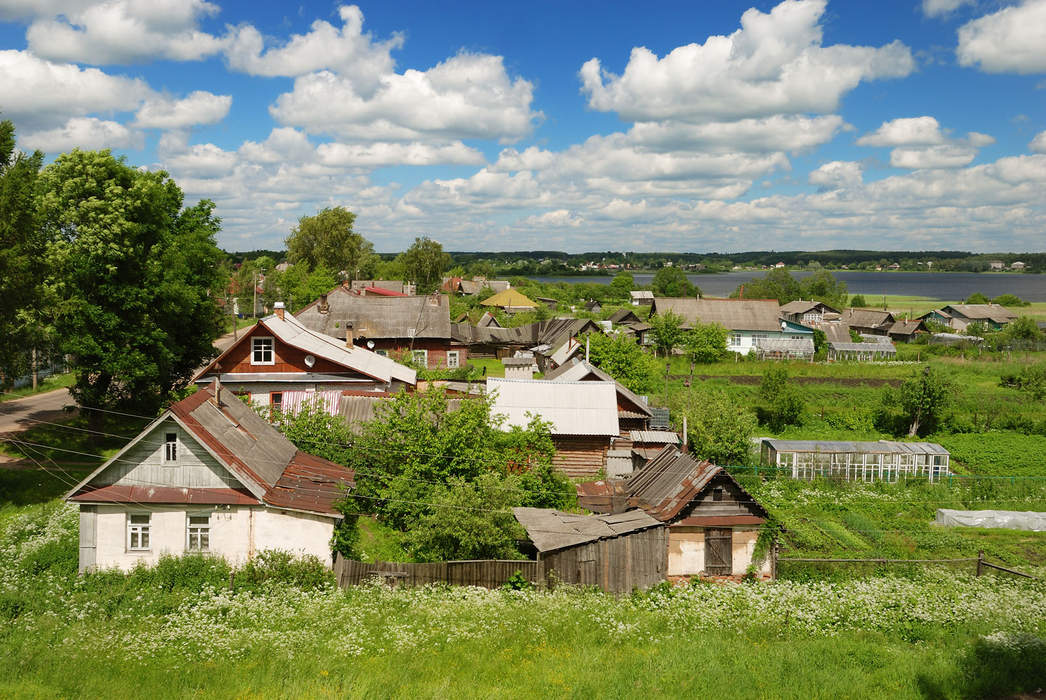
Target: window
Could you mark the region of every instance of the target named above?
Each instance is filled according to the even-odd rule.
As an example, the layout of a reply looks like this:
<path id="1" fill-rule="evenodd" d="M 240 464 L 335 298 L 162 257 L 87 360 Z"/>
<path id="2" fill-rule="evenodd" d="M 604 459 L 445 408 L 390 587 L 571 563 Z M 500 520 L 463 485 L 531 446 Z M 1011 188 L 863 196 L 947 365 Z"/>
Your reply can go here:
<path id="1" fill-rule="evenodd" d="M 209 551 L 210 519 L 209 513 L 201 515 L 189 515 L 187 521 L 187 551 L 193 551 L 204 552 Z"/>
<path id="2" fill-rule="evenodd" d="M 427 368 L 428 364 L 427 357 L 427 350 L 413 350 L 412 355 L 413 361 L 420 366 Z"/>
<path id="3" fill-rule="evenodd" d="M 173 463 L 177 461 L 177 433 L 165 433 L 164 456 L 163 461 L 166 463 Z"/>
<path id="4" fill-rule="evenodd" d="M 251 365 L 270 365 L 274 364 L 274 339 L 270 337 L 254 337 L 252 340 L 252 348 Z"/>
<path id="5" fill-rule="evenodd" d="M 271 392 L 270 395 L 270 409 L 274 411 L 282 411 L 282 398 L 283 400 L 282 392 Z"/>
<path id="6" fill-rule="evenodd" d="M 737 347 L 741 345 L 741 336 L 735 333 L 731 333 L 728 337 L 728 341 L 729 346 L 733 347 Z"/>
<path id="7" fill-rule="evenodd" d="M 383 357 L 388 357 L 388 350 L 383 349 L 379 349 L 375 351 L 376 354 Z"/>
<path id="8" fill-rule="evenodd" d="M 137 551 L 145 551 L 150 549 L 150 522 L 151 516 L 148 514 L 128 514 L 128 550 Z"/>
<path id="9" fill-rule="evenodd" d="M 724 494 L 724 487 L 714 487 L 712 494 L 712 501 L 722 501 Z"/>
<path id="10" fill-rule="evenodd" d="M 459 351 L 447 351 L 447 368 L 458 368 L 460 360 L 459 357 Z"/>

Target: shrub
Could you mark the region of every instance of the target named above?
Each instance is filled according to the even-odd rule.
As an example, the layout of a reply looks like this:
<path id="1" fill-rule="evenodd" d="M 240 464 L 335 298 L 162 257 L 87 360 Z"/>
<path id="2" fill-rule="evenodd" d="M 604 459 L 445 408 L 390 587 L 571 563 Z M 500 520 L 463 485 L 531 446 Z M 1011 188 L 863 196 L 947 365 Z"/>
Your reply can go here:
<path id="1" fill-rule="evenodd" d="M 237 589 L 258 590 L 268 584 L 284 584 L 304 590 L 313 590 L 331 588 L 335 583 L 333 574 L 324 563 L 314 556 L 308 555 L 299 558 L 290 552 L 279 550 L 264 550 L 235 573 L 235 585 Z"/>
<path id="2" fill-rule="evenodd" d="M 772 367 L 764 373 L 759 392 L 763 405 L 757 408 L 758 419 L 773 430 L 778 431 L 789 425 L 798 425 L 801 421 L 805 403 L 799 388 L 788 381 L 789 377 L 788 372 L 782 367 Z"/>
<path id="3" fill-rule="evenodd" d="M 965 697 L 997 697 L 1018 693 L 1034 693 L 1046 686 L 1046 639 L 1030 634 L 998 632 L 977 639 L 966 654 L 962 665 Z"/>
<path id="4" fill-rule="evenodd" d="M 699 324 L 695 325 L 693 329 L 683 335 L 683 343 L 687 357 L 691 362 L 704 364 L 717 362 L 725 357 L 728 351 L 726 348 L 727 330 L 719 324 Z"/>

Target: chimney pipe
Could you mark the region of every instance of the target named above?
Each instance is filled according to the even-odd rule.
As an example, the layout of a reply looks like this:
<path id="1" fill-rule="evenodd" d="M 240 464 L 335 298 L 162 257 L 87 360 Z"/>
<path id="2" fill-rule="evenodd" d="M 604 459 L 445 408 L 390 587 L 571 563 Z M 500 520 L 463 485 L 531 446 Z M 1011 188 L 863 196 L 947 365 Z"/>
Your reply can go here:
<path id="1" fill-rule="evenodd" d="M 282 302 L 274 302 L 274 313 L 280 320 L 284 320 L 285 316 L 285 304 Z"/>
<path id="2" fill-rule="evenodd" d="M 213 386 L 214 390 L 214 402 L 217 407 L 221 408 L 221 392 L 222 388 L 219 379 L 215 378 Z"/>
<path id="3" fill-rule="evenodd" d="M 346 348 L 354 348 L 354 334 L 353 325 L 350 321 L 345 324 L 346 344 Z"/>

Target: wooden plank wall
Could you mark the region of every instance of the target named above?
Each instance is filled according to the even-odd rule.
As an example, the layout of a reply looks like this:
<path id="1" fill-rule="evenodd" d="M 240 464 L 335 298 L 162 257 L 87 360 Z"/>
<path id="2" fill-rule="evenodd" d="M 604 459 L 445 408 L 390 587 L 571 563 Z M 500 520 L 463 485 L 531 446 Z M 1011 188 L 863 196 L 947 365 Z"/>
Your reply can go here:
<path id="1" fill-rule="evenodd" d="M 542 556 L 541 560 L 545 565 L 550 583 L 560 582 L 569 584 L 597 586 L 610 593 L 622 594 L 629 593 L 634 589 L 644 589 L 665 580 L 667 569 L 667 531 L 665 527 L 657 527 L 631 534 L 561 550 Z"/>
<path id="2" fill-rule="evenodd" d="M 596 436 L 562 436 L 554 435 L 552 439 L 557 451 L 553 457 L 553 466 L 569 477 L 575 478 L 596 476 L 605 466 L 606 455 L 610 442 L 609 438 Z"/>
<path id="3" fill-rule="evenodd" d="M 540 562 L 525 560 L 483 560 L 422 563 L 380 562 L 366 563 L 347 559 L 337 556 L 334 565 L 334 572 L 339 586 L 346 587 L 360 584 L 377 575 L 392 585 L 418 586 L 434 583 L 446 583 L 454 585 L 494 588 L 501 587 L 517 570 L 537 587 L 545 587 L 544 565 Z"/>

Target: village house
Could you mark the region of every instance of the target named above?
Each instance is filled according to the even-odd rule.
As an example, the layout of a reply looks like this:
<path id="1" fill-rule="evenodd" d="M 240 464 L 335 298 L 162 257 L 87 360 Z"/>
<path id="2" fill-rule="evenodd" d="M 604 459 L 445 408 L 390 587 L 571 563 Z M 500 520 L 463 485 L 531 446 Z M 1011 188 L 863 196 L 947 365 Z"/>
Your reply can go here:
<path id="1" fill-rule="evenodd" d="M 932 311 L 919 318 L 926 320 L 930 320 L 947 325 L 955 331 L 962 332 L 971 324 L 978 323 L 985 325 L 991 330 L 999 330 L 1012 321 L 1016 320 L 1017 315 L 1007 308 L 998 304 L 956 304 L 945 306 L 941 309 Z"/>
<path id="2" fill-rule="evenodd" d="M 721 467 L 706 461 L 699 461 L 674 446 L 667 446 L 642 468 L 625 480 L 578 483 L 579 505 L 595 512 L 625 513 L 637 507 L 668 527 L 666 576 L 671 581 L 687 580 L 693 577 L 739 579 L 749 573 L 763 580 L 773 578 L 774 568 L 772 546 L 758 553 L 756 546 L 760 531 L 768 516 L 764 508 Z"/>
<path id="3" fill-rule="evenodd" d="M 490 325 L 483 327 L 462 323 L 453 325 L 452 334 L 455 341 L 467 346 L 471 357 L 492 357 L 499 358 L 510 357 L 521 351 L 534 353 L 540 371 L 547 372 L 565 363 L 573 356 L 583 350 L 583 336 L 588 333 L 602 333 L 603 329 L 595 322 L 589 319 L 555 318 L 510 328 Z"/>
<path id="4" fill-rule="evenodd" d="M 484 306 L 494 308 L 500 308 L 507 313 L 519 313 L 536 310 L 538 304 L 515 289 L 506 289 L 480 302 Z"/>
<path id="5" fill-rule="evenodd" d="M 206 386 L 218 378 L 226 389 L 260 406 L 270 406 L 279 410 L 291 410 L 306 399 L 336 404 L 343 390 L 379 392 L 392 392 L 416 386 L 416 371 L 387 358 L 348 342 L 344 342 L 307 328 L 295 317 L 285 312 L 282 303 L 276 302 L 276 313 L 261 320 L 244 334 L 218 357 L 198 372 L 193 381 Z"/>
<path id="6" fill-rule="evenodd" d="M 896 342 L 911 342 L 919 335 L 928 333 L 924 320 L 920 319 L 899 319 L 887 331 L 888 337 Z"/>
<path id="7" fill-rule="evenodd" d="M 354 484 L 353 471 L 300 450 L 238 398 L 216 381 L 173 405 L 66 495 L 66 500 L 80 507 L 80 571 L 114 568 L 129 570 L 140 564 L 155 565 L 161 556 L 200 552 L 222 557 L 234 565 L 241 565 L 262 551 L 280 549 L 299 555 L 314 555 L 329 566 L 332 562 L 331 543 L 335 525 L 342 517 L 333 506 Z"/>
<path id="8" fill-rule="evenodd" d="M 841 316 L 841 321 L 858 333 L 886 336 L 896 322 L 894 315 L 886 310 L 848 308 Z"/>
<path id="9" fill-rule="evenodd" d="M 630 292 L 630 300 L 632 306 L 649 306 L 653 304 L 654 300 L 654 295 L 652 291 L 646 290 L 636 290 Z"/>
<path id="10" fill-rule="evenodd" d="M 382 291 L 389 292 L 393 295 L 414 296 L 416 293 L 416 285 L 411 282 L 404 282 L 396 280 L 354 280 L 350 282 L 350 290 L 360 293 L 368 293 L 380 295 Z"/>
<path id="11" fill-rule="evenodd" d="M 628 325 L 641 322 L 641 320 L 634 312 L 627 308 L 622 308 L 613 312 L 608 318 L 612 325 Z"/>
<path id="12" fill-rule="evenodd" d="M 799 324 L 806 325 L 823 322 L 826 314 L 840 314 L 837 310 L 820 301 L 802 300 L 796 300 L 783 305 L 779 309 L 782 318 Z"/>
<path id="13" fill-rule="evenodd" d="M 729 299 L 703 299 L 659 297 L 654 300 L 651 316 L 671 312 L 681 317 L 688 326 L 699 324 L 717 324 L 728 330 L 727 349 L 740 354 L 747 354 L 752 351 L 759 352 L 760 346 L 764 345 L 764 352 L 779 352 L 784 346 L 792 356 L 807 357 L 813 355 L 813 329 L 782 318 L 777 300 Z M 776 341 L 789 341 L 783 345 Z"/>
<path id="14" fill-rule="evenodd" d="M 448 297 L 439 294 L 405 297 L 359 296 L 344 286 L 338 286 L 298 312 L 295 316 L 304 326 L 313 331 L 367 348 L 380 355 L 410 354 L 418 366 L 431 369 L 461 367 L 467 362 L 468 347 L 452 338 Z"/>
<path id="15" fill-rule="evenodd" d="M 505 430 L 514 426 L 526 427 L 534 416 L 548 422 L 556 453 L 553 459 L 554 466 L 569 477 L 591 477 L 605 469 L 608 451 L 620 436 L 616 387 L 614 382 L 594 381 L 555 382 L 531 379 L 488 378 L 487 392 L 491 399 L 491 414 L 503 416 Z"/>
<path id="16" fill-rule="evenodd" d="M 612 382 L 615 386 L 618 410 L 618 419 L 622 438 L 628 438 L 630 431 L 647 429 L 652 413 L 645 398 L 634 393 L 615 380 L 610 375 L 586 361 L 574 358 L 563 365 L 545 374 L 544 379 L 548 381 L 561 382 L 589 381 Z"/>

